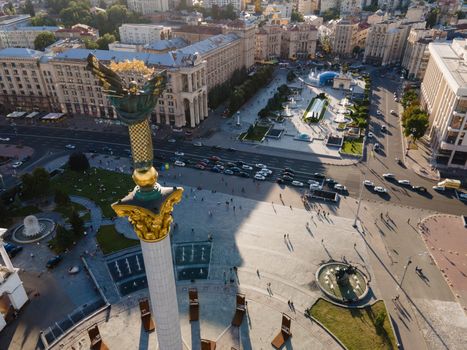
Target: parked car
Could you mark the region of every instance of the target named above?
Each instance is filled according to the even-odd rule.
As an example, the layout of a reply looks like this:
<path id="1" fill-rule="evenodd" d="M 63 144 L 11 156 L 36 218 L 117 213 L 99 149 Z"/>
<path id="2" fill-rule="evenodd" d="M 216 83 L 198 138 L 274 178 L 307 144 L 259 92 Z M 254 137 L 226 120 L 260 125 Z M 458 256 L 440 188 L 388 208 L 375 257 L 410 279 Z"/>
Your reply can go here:
<path id="1" fill-rule="evenodd" d="M 325 178 L 325 175 L 321 173 L 315 173 L 312 175 L 316 178 L 323 179 Z"/>
<path id="2" fill-rule="evenodd" d="M 408 180 L 398 180 L 398 182 L 400 185 L 404 185 L 408 186 L 410 185 L 410 181 Z"/>
<path id="3" fill-rule="evenodd" d="M 303 182 L 298 181 L 294 180 L 291 184 L 294 186 L 298 187 L 302 187 L 304 186 Z"/>
<path id="4" fill-rule="evenodd" d="M 387 129 L 386 125 L 381 125 L 381 130 L 382 132 L 386 132 L 387 130 Z"/>
<path id="5" fill-rule="evenodd" d="M 232 175 L 235 173 L 230 169 L 226 169 L 225 171 L 224 169 L 224 174 L 227 175 Z"/>
<path id="6" fill-rule="evenodd" d="M 310 190 L 322 190 L 322 186 L 318 183 L 311 183 L 309 186 Z"/>
<path id="7" fill-rule="evenodd" d="M 250 166 L 246 164 L 244 164 L 243 166 L 242 164 L 242 169 L 246 170 L 250 170 L 250 171 L 254 169 Z"/>
<path id="8" fill-rule="evenodd" d="M 325 179 L 325 183 L 326 182 L 328 186 L 332 186 L 337 183 L 334 179 L 330 178 L 326 178 L 328 179 Z"/>
<path id="9" fill-rule="evenodd" d="M 194 141 L 193 146 L 198 147 L 200 147 L 204 145 L 200 142 L 195 142 Z"/>
<path id="10" fill-rule="evenodd" d="M 442 186 L 440 186 L 436 185 L 432 187 L 434 190 L 442 192 L 443 191 L 445 191 L 446 187 Z"/>
<path id="11" fill-rule="evenodd" d="M 199 163 L 195 165 L 195 169 L 196 168 L 200 170 L 204 170 L 205 168 L 205 166 Z"/>
<path id="12" fill-rule="evenodd" d="M 184 156 L 184 152 L 178 151 L 177 150 L 174 154 L 177 156 Z"/>
<path id="13" fill-rule="evenodd" d="M 63 259 L 64 258 L 60 255 L 56 255 L 56 256 L 52 258 L 47 261 L 46 266 L 49 269 L 51 269 L 57 266 Z"/>
<path id="14" fill-rule="evenodd" d="M 412 186 L 412 190 L 413 190 L 420 193 L 426 193 L 427 191 L 426 187 L 422 186 L 418 186 L 414 185 L 416 186 Z"/>
<path id="15" fill-rule="evenodd" d="M 383 187 L 379 186 L 375 186 L 377 187 L 374 187 L 374 191 L 376 192 L 383 193 L 387 193 L 387 189 Z"/>
<path id="16" fill-rule="evenodd" d="M 368 138 L 374 138 L 374 134 L 371 132 L 368 133 Z"/>
<path id="17" fill-rule="evenodd" d="M 377 115 L 382 115 L 382 112 L 379 110 L 377 110 Z"/>
<path id="18" fill-rule="evenodd" d="M 65 148 L 70 149 L 72 150 L 76 148 L 76 146 L 71 144 L 67 144 L 65 147 Z"/>
<path id="19" fill-rule="evenodd" d="M 386 173 L 382 175 L 385 179 L 395 179 L 395 175 L 391 173 Z"/>
<path id="20" fill-rule="evenodd" d="M 269 175 L 270 175 L 274 172 L 272 170 L 265 168 L 264 168 L 259 171 L 259 172 Z"/>
<path id="21" fill-rule="evenodd" d="M 282 178 L 278 178 L 277 180 L 276 178 L 276 182 L 279 184 L 284 184 L 285 182 Z"/>
<path id="22" fill-rule="evenodd" d="M 320 183 L 318 181 L 310 179 L 310 180 L 307 181 L 308 184 L 313 185 L 320 185 Z"/>
<path id="23" fill-rule="evenodd" d="M 178 160 L 177 159 L 174 163 L 174 165 L 181 167 L 185 167 L 186 164 L 182 161 Z"/>
<path id="24" fill-rule="evenodd" d="M 283 175 L 282 178 L 282 180 L 287 181 L 293 181 L 293 178 L 289 176 L 285 175 Z"/>
<path id="25" fill-rule="evenodd" d="M 288 176 L 293 178 L 295 175 L 294 173 L 287 172 L 283 172 L 282 175 L 284 176 Z"/>
<path id="26" fill-rule="evenodd" d="M 222 171 L 219 167 L 215 166 L 211 168 L 211 170 L 212 172 L 221 173 Z"/>
<path id="27" fill-rule="evenodd" d="M 9 242 L 8 243 L 4 243 L 4 247 L 9 257 L 12 258 L 17 255 L 17 254 L 23 250 L 23 247 L 21 246 L 17 246 Z"/>
<path id="28" fill-rule="evenodd" d="M 368 180 L 364 180 L 363 183 L 364 185 L 370 187 L 374 187 L 374 183 L 372 181 Z"/>
<path id="29" fill-rule="evenodd" d="M 228 162 L 226 165 L 226 166 L 231 167 L 236 167 L 236 164 L 232 162 Z"/>
<path id="30" fill-rule="evenodd" d="M 213 155 L 215 156 L 211 156 L 210 159 L 212 161 L 216 162 L 221 160 L 221 158 L 217 156 Z"/>
<path id="31" fill-rule="evenodd" d="M 293 169 L 286 167 L 282 170 L 286 171 L 284 172 L 293 173 L 294 175 L 295 171 Z"/>
<path id="32" fill-rule="evenodd" d="M 241 172 L 241 169 L 239 167 L 233 167 L 229 169 L 235 173 L 237 173 Z"/>
<path id="33" fill-rule="evenodd" d="M 256 175 L 255 173 L 254 179 L 262 181 L 266 180 L 266 177 L 259 173 L 257 173 Z"/>
<path id="34" fill-rule="evenodd" d="M 345 186 L 341 184 L 338 183 L 334 185 L 334 189 L 340 191 L 345 191 L 347 190 L 346 186 Z"/>
<path id="35" fill-rule="evenodd" d="M 245 164 L 243 161 L 238 161 L 236 162 L 237 166 L 241 167 L 242 166 Z"/>
<path id="36" fill-rule="evenodd" d="M 373 150 L 376 151 L 380 150 L 380 145 L 377 143 L 375 143 L 373 147 Z"/>
<path id="37" fill-rule="evenodd" d="M 234 152 L 237 150 L 235 148 L 231 147 L 227 149 L 229 150 L 227 151 Z"/>
<path id="38" fill-rule="evenodd" d="M 0 142 L 1 141 L 7 142 L 10 141 L 10 138 L 6 137 L 8 138 L 0 138 Z"/>
<path id="39" fill-rule="evenodd" d="M 245 172 L 241 172 L 240 171 L 239 176 L 246 178 L 248 178 L 251 176 L 247 173 Z"/>
<path id="40" fill-rule="evenodd" d="M 218 145 L 214 145 L 213 147 L 212 145 L 212 149 L 216 149 L 217 150 L 222 149 L 222 147 Z"/>
<path id="41" fill-rule="evenodd" d="M 12 168 L 19 168 L 23 163 L 24 162 L 18 161 L 15 162 L 11 164 Z"/>
<path id="42" fill-rule="evenodd" d="M 172 138 L 170 139 L 168 139 L 167 142 L 170 143 L 176 143 L 176 140 Z"/>
<path id="43" fill-rule="evenodd" d="M 261 169 L 267 168 L 267 166 L 263 164 L 259 163 L 255 164 L 255 167 Z"/>

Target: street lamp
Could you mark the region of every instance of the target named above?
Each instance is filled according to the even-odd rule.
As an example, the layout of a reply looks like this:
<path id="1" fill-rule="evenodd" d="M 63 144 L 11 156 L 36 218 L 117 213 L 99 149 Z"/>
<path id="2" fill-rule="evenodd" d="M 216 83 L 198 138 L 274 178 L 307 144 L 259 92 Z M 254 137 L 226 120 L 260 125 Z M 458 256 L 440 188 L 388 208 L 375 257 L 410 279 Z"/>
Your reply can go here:
<path id="1" fill-rule="evenodd" d="M 405 278 L 406 273 L 409 266 L 412 262 L 411 257 L 410 255 L 408 258 L 407 264 L 404 267 L 404 271 L 403 275 L 399 284 L 399 287 L 398 288 L 402 289 L 402 285 Z"/>
<path id="2" fill-rule="evenodd" d="M 360 195 L 359 193 L 358 205 L 355 217 L 354 222 L 352 226 L 355 228 L 357 228 L 357 221 L 359 216 L 360 206 L 361 208 L 361 203 L 363 188 L 364 185 L 363 184 L 365 180 L 365 178 L 362 183 L 361 181 Z"/>

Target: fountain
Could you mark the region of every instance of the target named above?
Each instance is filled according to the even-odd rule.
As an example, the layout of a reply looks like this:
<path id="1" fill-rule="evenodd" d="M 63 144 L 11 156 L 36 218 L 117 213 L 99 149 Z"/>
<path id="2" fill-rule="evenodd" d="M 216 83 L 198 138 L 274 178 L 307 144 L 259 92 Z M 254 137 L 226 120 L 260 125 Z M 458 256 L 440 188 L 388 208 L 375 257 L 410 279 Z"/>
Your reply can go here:
<path id="1" fill-rule="evenodd" d="M 17 227 L 14 231 L 12 237 L 16 242 L 21 243 L 32 243 L 40 240 L 51 234 L 55 228 L 55 224 L 52 220 L 44 218 L 38 218 L 34 215 L 30 215 L 24 218 L 23 224 Z"/>
<path id="2" fill-rule="evenodd" d="M 342 303 L 349 303 L 356 302 L 366 297 L 369 290 L 367 279 L 364 273 L 362 272 L 356 267 L 350 264 L 342 262 L 332 262 L 321 265 L 316 274 L 316 279 L 321 290 L 332 300 Z"/>

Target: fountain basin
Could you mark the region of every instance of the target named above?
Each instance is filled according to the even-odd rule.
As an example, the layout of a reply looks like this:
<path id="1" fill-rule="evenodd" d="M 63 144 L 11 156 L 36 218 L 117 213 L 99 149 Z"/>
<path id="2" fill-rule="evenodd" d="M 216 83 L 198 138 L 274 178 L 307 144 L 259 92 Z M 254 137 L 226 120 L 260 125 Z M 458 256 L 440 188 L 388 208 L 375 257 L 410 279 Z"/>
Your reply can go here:
<path id="1" fill-rule="evenodd" d="M 23 224 L 17 227 L 14 231 L 12 235 L 13 240 L 20 244 L 33 243 L 39 241 L 53 233 L 55 229 L 55 223 L 53 220 L 45 218 L 37 218 L 34 216 L 29 216 L 25 218 L 25 219 Z"/>
<path id="2" fill-rule="evenodd" d="M 333 301 L 346 304 L 360 301 L 365 298 L 369 290 L 368 281 L 366 275 L 360 270 L 354 266 L 343 262 L 330 262 L 320 266 L 315 275 L 318 285 L 324 294 Z M 351 274 L 342 271 L 349 271 L 352 270 Z"/>

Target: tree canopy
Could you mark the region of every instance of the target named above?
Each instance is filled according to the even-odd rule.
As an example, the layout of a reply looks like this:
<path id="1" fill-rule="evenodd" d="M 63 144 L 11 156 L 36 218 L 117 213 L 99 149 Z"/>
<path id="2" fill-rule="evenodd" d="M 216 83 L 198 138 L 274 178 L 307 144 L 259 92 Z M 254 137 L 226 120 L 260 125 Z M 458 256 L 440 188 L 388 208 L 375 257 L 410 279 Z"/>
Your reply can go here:
<path id="1" fill-rule="evenodd" d="M 24 196 L 27 198 L 41 196 L 47 193 L 50 185 L 50 177 L 48 172 L 43 168 L 37 168 L 30 174 L 28 173 L 21 176 L 22 183 L 23 187 L 22 191 Z"/>
<path id="2" fill-rule="evenodd" d="M 68 165 L 71 170 L 78 172 L 83 172 L 89 169 L 90 165 L 88 160 L 85 154 L 80 152 L 73 152 L 69 157 Z"/>
<path id="3" fill-rule="evenodd" d="M 38 34 L 34 41 L 34 46 L 36 50 L 38 50 L 42 51 L 47 47 L 52 44 L 56 41 L 56 37 L 55 36 L 52 32 L 46 31 Z"/>
<path id="4" fill-rule="evenodd" d="M 291 22 L 304 22 L 304 18 L 303 14 L 295 10 L 292 10 L 291 17 Z"/>
<path id="5" fill-rule="evenodd" d="M 415 114 L 411 115 L 403 121 L 404 133 L 405 136 L 411 136 L 415 141 L 423 137 L 428 128 L 429 124 L 429 118 L 426 112 L 420 112 Z"/>
<path id="6" fill-rule="evenodd" d="M 47 17 L 43 15 L 37 15 L 39 16 L 32 17 L 30 21 L 30 25 L 33 26 L 53 26 L 57 25 L 57 23 L 53 18 Z"/>
<path id="7" fill-rule="evenodd" d="M 116 37 L 114 35 L 107 33 L 106 33 L 98 39 L 97 40 L 96 42 L 99 49 L 104 50 L 108 50 L 109 48 L 109 44 L 114 42 L 116 41 Z"/>

